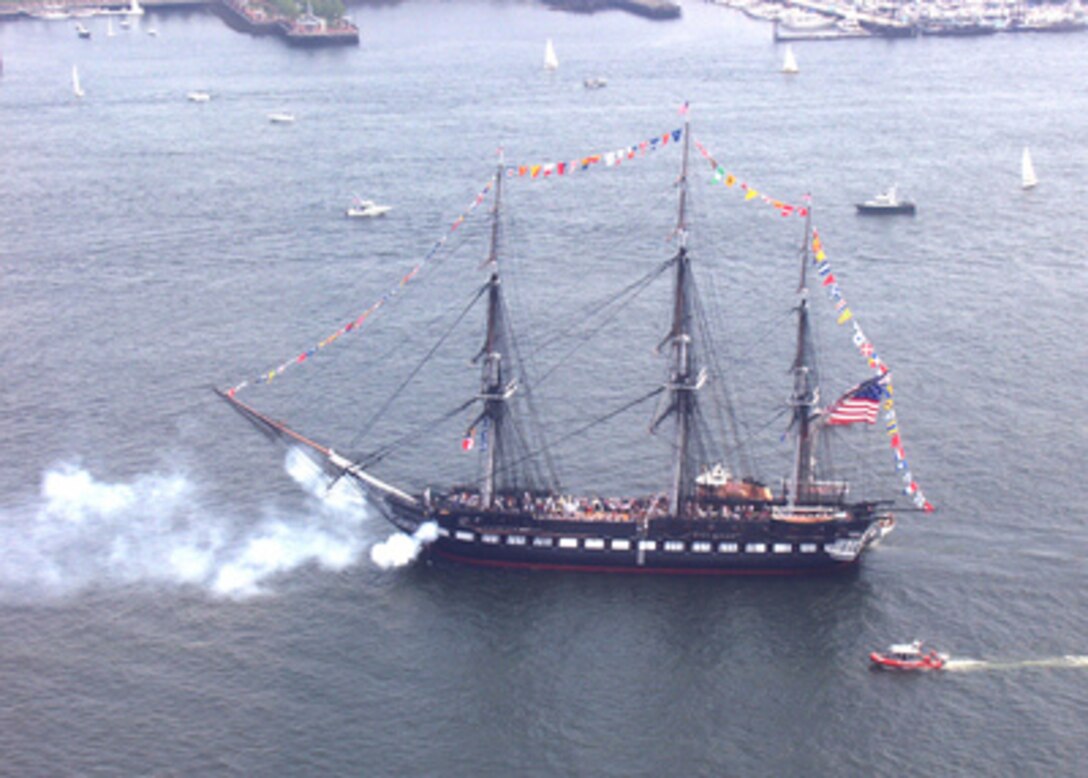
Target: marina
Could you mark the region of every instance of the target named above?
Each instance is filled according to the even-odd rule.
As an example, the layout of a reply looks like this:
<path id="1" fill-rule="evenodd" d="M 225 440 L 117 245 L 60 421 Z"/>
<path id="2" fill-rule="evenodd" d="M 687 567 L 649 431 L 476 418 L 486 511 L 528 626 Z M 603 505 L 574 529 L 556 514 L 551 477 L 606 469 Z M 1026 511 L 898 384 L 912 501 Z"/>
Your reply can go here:
<path id="1" fill-rule="evenodd" d="M 1088 17 L 1078 0 L 1069 0 L 1060 4 L 1026 4 L 1022 2 L 971 2 L 952 5 L 934 0 L 919 3 L 815 2 L 808 0 L 710 0 L 718 5 L 737 10 L 754 19 L 771 23 L 775 41 L 826 41 L 868 37 L 907 38 L 922 36 L 971 37 L 1001 33 L 1055 32 L 1079 32 L 1088 29 Z"/>

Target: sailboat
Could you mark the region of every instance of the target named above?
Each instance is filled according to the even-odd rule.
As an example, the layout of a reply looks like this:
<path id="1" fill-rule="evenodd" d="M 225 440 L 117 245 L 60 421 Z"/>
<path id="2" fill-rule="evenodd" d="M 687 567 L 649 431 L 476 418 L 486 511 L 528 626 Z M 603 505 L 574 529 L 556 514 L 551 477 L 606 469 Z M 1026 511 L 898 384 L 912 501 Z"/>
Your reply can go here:
<path id="1" fill-rule="evenodd" d="M 1026 146 L 1022 153 L 1021 169 L 1022 187 L 1024 190 L 1033 188 L 1038 185 L 1038 181 L 1029 150 Z"/>
<path id="2" fill-rule="evenodd" d="M 480 306 L 482 343 L 474 361 L 480 370 L 478 388 L 437 420 L 416 420 L 420 428 L 366 454 L 347 455 L 288 426 L 238 398 L 239 387 L 217 393 L 266 434 L 309 451 L 331 476 L 354 483 L 395 528 L 430 541 L 424 552 L 428 557 L 481 566 L 580 571 L 674 574 L 785 574 L 848 570 L 895 524 L 887 501 L 849 499 L 847 482 L 832 479 L 817 453 L 835 425 L 849 423 L 845 417 L 874 421 L 886 374 L 864 381 L 825 410 L 820 407 L 812 329 L 809 320 L 809 267 L 820 252 L 808 209 L 799 259 L 799 285 L 796 293 L 791 391 L 788 404 L 793 439 L 790 471 L 777 492 L 753 476 L 737 477 L 730 468 L 738 459 L 729 457 L 712 403 L 725 398 L 724 384 L 731 372 L 721 368 L 695 278 L 697 267 L 688 248 L 688 170 L 690 126 L 685 120 L 675 233 L 678 249 L 648 272 L 643 282 L 671 281 L 671 293 L 664 303 L 670 323 L 658 349 L 666 378 L 620 410 L 657 400 L 649 434 L 663 434 L 668 442 L 668 463 L 658 473 L 660 490 L 609 498 L 603 490 L 575 493 L 563 487 L 552 464 L 514 335 L 503 280 L 506 269 L 499 228 L 506 171 L 501 160 L 487 191 L 493 192 L 487 258 L 478 271 L 485 276 L 458 321 Z M 414 438 L 431 435 L 439 422 L 466 416 L 472 419 L 461 447 L 478 461 L 477 479 L 457 484 L 396 485 L 375 472 L 379 462 Z M 446 333 L 375 416 L 380 418 L 446 339 Z M 588 429 L 618 416 L 615 409 L 563 437 L 584 440 Z M 645 342 L 630 352 L 649 351 Z"/>
<path id="3" fill-rule="evenodd" d="M 791 46 L 787 46 L 784 58 L 782 69 L 783 74 L 795 74 L 799 73 L 799 68 Z"/>
<path id="4" fill-rule="evenodd" d="M 559 66 L 559 62 L 551 39 L 549 38 L 546 42 L 544 60 L 544 68 L 547 70 L 556 70 Z"/>
<path id="5" fill-rule="evenodd" d="M 73 93 L 75 97 L 80 98 L 84 97 L 84 91 L 80 83 L 77 66 L 73 64 L 72 69 L 72 83 Z"/>
<path id="6" fill-rule="evenodd" d="M 107 18 L 107 37 L 114 37 L 115 33 L 112 24 L 112 18 Z"/>

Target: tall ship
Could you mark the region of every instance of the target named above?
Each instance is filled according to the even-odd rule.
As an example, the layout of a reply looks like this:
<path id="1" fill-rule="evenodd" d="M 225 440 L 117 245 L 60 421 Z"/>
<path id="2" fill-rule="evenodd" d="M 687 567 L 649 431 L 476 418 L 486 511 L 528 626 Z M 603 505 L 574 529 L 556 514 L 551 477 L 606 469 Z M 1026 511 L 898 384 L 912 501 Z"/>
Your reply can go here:
<path id="1" fill-rule="evenodd" d="M 528 376 L 510 323 L 500 225 L 504 180 L 512 173 L 500 162 L 493 178 L 488 251 L 477 293 L 480 347 L 473 360 L 479 371 L 479 388 L 443 417 L 471 418 L 463 445 L 477 459 L 476 479 L 457 484 L 428 483 L 425 475 L 413 488 L 378 473 L 382 455 L 345 455 L 240 400 L 235 390 L 219 391 L 224 400 L 268 434 L 308 451 L 333 477 L 350 479 L 394 526 L 424 541 L 424 557 L 492 567 L 625 573 L 730 575 L 818 573 L 852 569 L 894 524 L 891 500 L 852 498 L 847 482 L 828 478 L 817 452 L 830 428 L 853 421 L 875 422 L 889 376 L 877 374 L 848 391 L 835 403 L 821 407 L 809 304 L 813 243 L 810 208 L 805 214 L 791 327 L 783 336 L 792 342 L 793 362 L 773 378 L 788 401 L 791 466 L 774 488 L 753 474 L 734 474 L 718 420 L 724 417 L 712 408 L 715 385 L 727 374 L 710 340 L 708 312 L 699 298 L 693 257 L 688 247 L 690 126 L 686 117 L 682 131 L 682 162 L 677 184 L 676 249 L 659 263 L 656 277 L 670 281 L 667 330 L 658 342 L 632 345 L 632 355 L 655 346 L 665 380 L 645 388 L 640 399 L 657 401 L 647 434 L 664 438 L 672 459 L 662 457 L 657 491 L 616 496 L 590 490 L 565 488 L 556 473 Z M 619 411 L 610 410 L 597 421 L 618 417 Z"/>

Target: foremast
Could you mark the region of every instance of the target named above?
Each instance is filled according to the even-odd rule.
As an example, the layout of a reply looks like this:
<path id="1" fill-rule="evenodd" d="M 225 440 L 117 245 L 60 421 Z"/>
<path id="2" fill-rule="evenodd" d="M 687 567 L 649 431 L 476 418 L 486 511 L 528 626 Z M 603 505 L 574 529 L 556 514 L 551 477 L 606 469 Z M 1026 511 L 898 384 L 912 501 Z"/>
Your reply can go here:
<path id="1" fill-rule="evenodd" d="M 482 409 L 471 426 L 471 431 L 480 430 L 481 447 L 480 505 L 485 511 L 499 508 L 499 497 L 537 492 L 543 483 L 554 491 L 558 484 L 542 435 L 534 424 L 535 416 L 528 385 L 519 376 L 516 344 L 503 294 L 500 266 L 502 187 L 505 169 L 501 155 L 495 175 L 495 197 L 491 215 L 490 251 L 484 265 L 489 271 L 488 279 L 480 294 L 486 297 L 487 314 L 484 341 L 474 361 L 480 363 L 480 388 L 476 398 L 482 403 Z M 530 426 L 527 430 L 521 423 L 519 409 L 513 407 L 515 402 L 521 403 L 529 413 Z"/>
<path id="2" fill-rule="evenodd" d="M 673 310 L 671 328 L 662 344 L 670 344 L 672 354 L 669 379 L 665 386 L 670 400 L 664 411 L 655 420 L 652 428 L 656 428 L 668 415 L 675 415 L 674 457 L 669 495 L 669 514 L 678 519 L 691 513 L 690 497 L 694 490 L 694 467 L 690 455 L 692 436 L 697 410 L 697 392 L 705 382 L 706 372 L 699 369 L 693 347 L 693 331 L 691 262 L 687 248 L 687 178 L 690 144 L 690 120 L 685 118 L 682 168 L 678 183 L 678 216 L 676 230 L 679 247 L 674 260 L 674 281 Z"/>

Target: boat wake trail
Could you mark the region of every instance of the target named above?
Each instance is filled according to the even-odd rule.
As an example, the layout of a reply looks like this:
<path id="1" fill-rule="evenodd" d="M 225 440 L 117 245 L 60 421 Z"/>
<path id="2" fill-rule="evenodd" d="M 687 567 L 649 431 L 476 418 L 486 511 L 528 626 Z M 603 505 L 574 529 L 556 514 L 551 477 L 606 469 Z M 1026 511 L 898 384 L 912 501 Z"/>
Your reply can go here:
<path id="1" fill-rule="evenodd" d="M 269 579 L 310 563 L 329 570 L 341 570 L 358 561 L 371 539 L 363 528 L 370 516 L 365 500 L 351 484 L 341 481 L 332 484 L 304 454 L 291 451 L 285 460 L 285 469 L 311 496 L 302 514 L 268 505 L 255 517 L 226 516 L 206 504 L 195 485 L 185 475 L 150 473 L 123 483 L 104 483 L 80 467 L 62 464 L 44 473 L 38 499 L 18 508 L 0 507 L 0 601 L 29 601 L 66 596 L 92 588 L 145 585 L 193 587 L 215 597 L 244 598 L 265 592 Z"/>
<path id="2" fill-rule="evenodd" d="M 1088 656 L 1082 655 L 1067 655 L 1065 656 L 1030 660 L 1014 661 L 993 661 L 973 659 L 949 659 L 942 668 L 946 671 L 961 672 L 1012 670 L 1031 668 L 1083 668 L 1088 669 Z"/>

